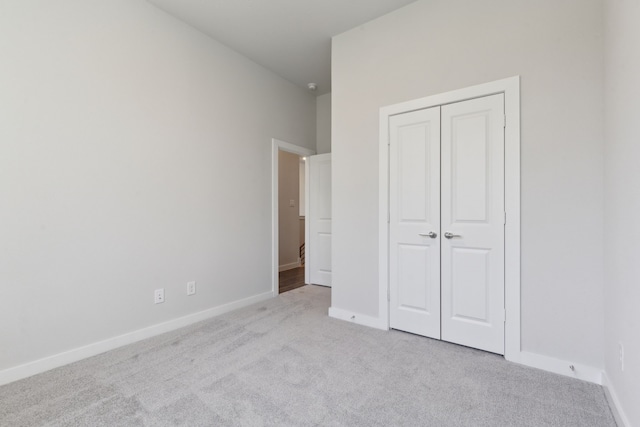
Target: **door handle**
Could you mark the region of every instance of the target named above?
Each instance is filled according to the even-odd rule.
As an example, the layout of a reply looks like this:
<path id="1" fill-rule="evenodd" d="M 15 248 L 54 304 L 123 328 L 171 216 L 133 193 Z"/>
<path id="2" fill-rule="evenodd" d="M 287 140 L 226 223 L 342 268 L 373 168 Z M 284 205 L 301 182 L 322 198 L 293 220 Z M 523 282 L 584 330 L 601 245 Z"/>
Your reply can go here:
<path id="1" fill-rule="evenodd" d="M 445 232 L 444 235 L 445 238 L 450 239 L 454 238 L 455 237 L 463 237 L 460 235 L 454 234 L 450 232 Z"/>
<path id="2" fill-rule="evenodd" d="M 431 231 L 428 233 L 419 233 L 419 236 L 425 237 L 429 237 L 432 238 L 432 239 L 437 237 L 437 233 Z"/>

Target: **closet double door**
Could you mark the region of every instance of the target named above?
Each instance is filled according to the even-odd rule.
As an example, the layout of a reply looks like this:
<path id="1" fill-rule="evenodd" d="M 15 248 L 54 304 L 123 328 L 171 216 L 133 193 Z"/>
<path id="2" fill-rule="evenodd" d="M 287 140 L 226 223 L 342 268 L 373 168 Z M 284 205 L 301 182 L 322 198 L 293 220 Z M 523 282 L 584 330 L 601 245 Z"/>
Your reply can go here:
<path id="1" fill-rule="evenodd" d="M 505 223 L 504 192 L 504 94 L 499 94 L 396 115 L 389 119 L 389 184 L 389 278 L 390 324 L 392 328 L 504 355 L 504 227 Z"/>

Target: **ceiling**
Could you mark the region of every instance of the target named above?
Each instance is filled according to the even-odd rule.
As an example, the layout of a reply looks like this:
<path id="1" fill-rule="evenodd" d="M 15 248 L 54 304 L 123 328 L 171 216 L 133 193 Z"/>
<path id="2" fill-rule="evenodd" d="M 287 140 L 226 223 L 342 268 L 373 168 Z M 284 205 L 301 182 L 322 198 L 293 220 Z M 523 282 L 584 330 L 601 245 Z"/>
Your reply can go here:
<path id="1" fill-rule="evenodd" d="M 416 0 L 147 0 L 150 2 L 295 84 L 306 88 L 309 82 L 318 84 L 317 95 L 331 92 L 331 37 L 341 33 L 411 3 Z"/>

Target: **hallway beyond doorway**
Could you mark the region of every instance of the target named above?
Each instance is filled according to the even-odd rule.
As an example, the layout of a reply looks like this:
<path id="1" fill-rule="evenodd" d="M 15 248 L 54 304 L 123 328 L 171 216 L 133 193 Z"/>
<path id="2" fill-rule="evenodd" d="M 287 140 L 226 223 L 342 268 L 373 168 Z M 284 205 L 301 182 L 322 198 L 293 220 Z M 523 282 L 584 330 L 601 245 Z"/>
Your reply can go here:
<path id="1" fill-rule="evenodd" d="M 305 285 L 305 272 L 304 267 L 299 267 L 284 271 L 279 273 L 279 293 L 283 293 L 303 286 Z"/>

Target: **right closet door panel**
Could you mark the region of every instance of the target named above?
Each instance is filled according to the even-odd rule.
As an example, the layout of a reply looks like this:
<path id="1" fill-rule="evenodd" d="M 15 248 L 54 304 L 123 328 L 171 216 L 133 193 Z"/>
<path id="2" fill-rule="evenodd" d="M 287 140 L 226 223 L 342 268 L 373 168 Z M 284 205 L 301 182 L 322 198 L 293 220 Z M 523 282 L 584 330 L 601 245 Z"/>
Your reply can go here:
<path id="1" fill-rule="evenodd" d="M 504 104 L 503 93 L 491 96 L 441 106 L 441 264 L 441 328 L 443 340 L 504 355 Z"/>

